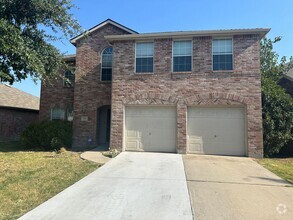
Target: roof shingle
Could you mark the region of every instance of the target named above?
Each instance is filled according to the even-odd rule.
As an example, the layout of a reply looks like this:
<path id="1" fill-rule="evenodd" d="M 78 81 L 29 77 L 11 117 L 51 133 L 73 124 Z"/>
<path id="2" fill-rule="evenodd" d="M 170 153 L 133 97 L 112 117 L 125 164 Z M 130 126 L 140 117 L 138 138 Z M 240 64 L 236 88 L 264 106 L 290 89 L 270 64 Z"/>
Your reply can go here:
<path id="1" fill-rule="evenodd" d="M 40 99 L 37 97 L 17 89 L 4 84 L 0 83 L 0 107 L 7 107 L 18 108 L 35 110 L 39 110 L 39 105 Z"/>

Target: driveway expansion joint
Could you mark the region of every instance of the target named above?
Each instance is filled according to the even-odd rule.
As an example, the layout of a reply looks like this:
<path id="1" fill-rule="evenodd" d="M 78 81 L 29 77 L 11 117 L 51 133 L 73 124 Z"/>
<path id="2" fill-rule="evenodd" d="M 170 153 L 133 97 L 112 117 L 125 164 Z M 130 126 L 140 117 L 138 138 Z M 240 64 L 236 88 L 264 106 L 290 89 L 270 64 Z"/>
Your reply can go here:
<path id="1" fill-rule="evenodd" d="M 285 185 L 287 184 L 281 185 L 267 184 L 253 183 L 249 183 L 233 182 L 228 182 L 218 181 L 202 180 L 185 180 L 188 182 L 193 182 L 204 183 L 208 183 L 225 184 L 229 184 L 244 185 L 261 186 L 278 187 L 293 187 L 293 185 Z"/>

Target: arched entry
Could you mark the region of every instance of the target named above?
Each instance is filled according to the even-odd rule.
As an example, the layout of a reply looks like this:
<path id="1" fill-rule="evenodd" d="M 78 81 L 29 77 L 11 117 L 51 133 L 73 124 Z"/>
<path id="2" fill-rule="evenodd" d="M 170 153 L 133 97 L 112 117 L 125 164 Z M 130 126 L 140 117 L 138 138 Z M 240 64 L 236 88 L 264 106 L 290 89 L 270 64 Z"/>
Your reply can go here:
<path id="1" fill-rule="evenodd" d="M 97 114 L 97 141 L 99 146 L 102 146 L 109 147 L 110 137 L 111 118 L 111 107 L 110 105 L 106 105 L 99 108 L 98 107 Z"/>

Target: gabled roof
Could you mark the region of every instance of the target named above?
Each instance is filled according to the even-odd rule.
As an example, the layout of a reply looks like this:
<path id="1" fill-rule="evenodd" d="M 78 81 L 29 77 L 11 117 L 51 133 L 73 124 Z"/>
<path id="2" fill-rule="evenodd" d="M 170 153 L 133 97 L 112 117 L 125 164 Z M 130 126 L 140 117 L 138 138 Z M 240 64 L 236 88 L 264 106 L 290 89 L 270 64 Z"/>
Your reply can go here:
<path id="1" fill-rule="evenodd" d="M 104 26 L 108 24 L 111 24 L 129 33 L 130 34 L 137 34 L 139 33 L 129 28 L 114 21 L 110 19 L 108 19 L 104 21 L 93 27 L 81 34 L 71 39 L 70 42 L 75 45 L 77 40 L 81 39 L 82 38 L 90 33 L 91 33 Z"/>
<path id="2" fill-rule="evenodd" d="M 0 107 L 18 108 L 23 109 L 35 110 L 39 110 L 39 105 L 40 99 L 37 97 L 17 89 L 7 85 L 0 83 Z"/>
<path id="3" fill-rule="evenodd" d="M 76 59 L 76 54 L 68 54 L 70 55 L 65 55 L 63 56 L 63 60 L 69 62 L 74 62 Z"/>
<path id="4" fill-rule="evenodd" d="M 208 30 L 186 31 L 180 31 L 168 32 L 146 33 L 139 34 L 123 35 L 113 35 L 105 36 L 105 40 L 106 39 L 110 41 L 121 40 L 138 40 L 166 38 L 181 38 L 199 36 L 205 36 L 220 37 L 225 36 L 240 35 L 255 34 L 259 34 L 262 39 L 270 30 L 269 28 L 255 28 L 253 29 L 238 29 L 216 30 Z"/>
<path id="5" fill-rule="evenodd" d="M 283 73 L 284 77 L 293 82 L 293 69 L 292 67 L 289 71 L 288 69 L 288 72 L 284 74 Z M 293 64 L 293 61 L 290 62 Z"/>

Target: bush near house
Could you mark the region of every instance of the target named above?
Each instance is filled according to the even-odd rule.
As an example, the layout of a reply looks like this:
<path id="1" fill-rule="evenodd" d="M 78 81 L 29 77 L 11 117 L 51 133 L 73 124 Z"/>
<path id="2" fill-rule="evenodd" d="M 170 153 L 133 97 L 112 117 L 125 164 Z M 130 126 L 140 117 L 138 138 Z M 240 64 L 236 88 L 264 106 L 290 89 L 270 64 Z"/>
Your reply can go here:
<path id="1" fill-rule="evenodd" d="M 70 148 L 72 144 L 72 123 L 67 121 L 45 121 L 35 124 L 30 125 L 21 135 L 21 141 L 23 145 L 29 148 L 40 148 L 43 150 L 58 150 L 62 147 Z"/>
<path id="2" fill-rule="evenodd" d="M 289 69 L 293 68 L 292 63 L 287 64 L 288 60 L 284 57 L 280 57 L 273 49 L 274 44 L 280 41 L 282 37 L 277 37 L 273 40 L 265 38 L 261 41 L 260 50 L 261 72 L 262 94 L 262 109 L 264 141 L 264 155 L 267 157 L 271 157 L 279 153 L 280 151 L 288 142 L 293 140 L 293 98 L 279 85 L 279 81 L 282 77 Z"/>

